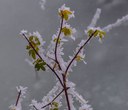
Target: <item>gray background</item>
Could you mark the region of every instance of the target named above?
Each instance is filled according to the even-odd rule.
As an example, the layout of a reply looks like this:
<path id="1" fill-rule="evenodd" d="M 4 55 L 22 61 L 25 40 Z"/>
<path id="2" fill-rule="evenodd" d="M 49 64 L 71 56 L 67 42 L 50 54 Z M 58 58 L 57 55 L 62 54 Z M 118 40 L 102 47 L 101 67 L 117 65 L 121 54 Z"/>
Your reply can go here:
<path id="1" fill-rule="evenodd" d="M 70 24 L 77 29 L 77 42 L 65 43 L 65 58 L 68 59 L 68 54 L 72 54 L 72 51 L 81 38 L 84 38 L 84 30 L 91 21 L 97 7 L 102 9 L 101 17 L 97 25 L 103 27 L 110 23 L 113 23 L 116 19 L 128 14 L 128 0 L 47 0 L 44 11 L 40 9 L 39 0 L 0 0 L 0 110 L 7 110 L 9 105 L 15 103 L 17 93 L 15 87 L 21 85 L 29 87 L 28 93 L 24 106 L 30 103 L 31 99 L 36 98 L 34 99 L 40 100 L 52 87 L 55 83 L 55 79 L 51 72 L 47 73 L 45 72 L 41 72 L 37 75 L 40 77 L 36 79 L 34 69 L 29 66 L 24 60 L 28 57 L 25 50 L 26 41 L 19 34 L 22 29 L 26 29 L 31 32 L 38 30 L 42 35 L 48 44 L 52 36 L 56 31 L 59 26 L 59 19 L 57 13 L 58 8 L 64 3 L 68 6 L 75 11 L 75 19 L 70 20 Z M 79 63 L 78 67 L 74 68 L 74 72 L 71 73 L 70 80 L 76 83 L 76 87 L 78 92 L 86 98 L 95 110 L 128 110 L 128 46 L 128 22 L 121 26 L 114 29 L 108 33 L 104 39 L 102 44 L 98 43 L 98 39 L 93 39 L 90 44 L 86 48 L 86 60 L 88 64 Z M 26 107 L 23 110 L 27 110 Z"/>

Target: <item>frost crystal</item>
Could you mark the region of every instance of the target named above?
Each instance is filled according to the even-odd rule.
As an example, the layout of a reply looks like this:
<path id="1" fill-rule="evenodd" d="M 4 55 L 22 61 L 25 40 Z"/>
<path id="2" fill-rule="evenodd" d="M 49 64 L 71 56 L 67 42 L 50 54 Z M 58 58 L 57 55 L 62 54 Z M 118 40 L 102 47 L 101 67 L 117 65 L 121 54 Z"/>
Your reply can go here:
<path id="1" fill-rule="evenodd" d="M 88 28 L 95 27 L 97 22 L 100 17 L 101 11 L 102 10 L 98 8 L 96 11 L 96 12 L 89 26 L 88 27 Z"/>
<path id="2" fill-rule="evenodd" d="M 101 29 L 104 31 L 109 32 L 112 28 L 117 27 L 124 23 L 124 22 L 128 21 L 128 15 L 125 15 L 127 16 L 123 16 L 120 20 L 119 18 L 115 23 L 111 24 L 108 25 Z"/>
<path id="3" fill-rule="evenodd" d="M 27 34 L 28 31 L 27 30 L 23 30 L 19 33 L 22 35 L 23 34 Z"/>
<path id="4" fill-rule="evenodd" d="M 27 88 L 28 87 L 24 87 L 21 86 L 17 87 L 16 88 L 18 92 L 18 96 L 16 102 L 16 104 L 14 105 L 12 105 L 8 108 L 11 110 L 22 110 L 21 101 L 22 103 L 23 97 L 24 99 L 26 94 Z"/>
<path id="5" fill-rule="evenodd" d="M 20 92 L 21 90 L 21 96 L 19 97 L 24 98 L 27 96 L 25 96 L 27 91 L 27 87 L 24 87 L 20 86 L 15 88 L 18 90 L 16 91 Z"/>

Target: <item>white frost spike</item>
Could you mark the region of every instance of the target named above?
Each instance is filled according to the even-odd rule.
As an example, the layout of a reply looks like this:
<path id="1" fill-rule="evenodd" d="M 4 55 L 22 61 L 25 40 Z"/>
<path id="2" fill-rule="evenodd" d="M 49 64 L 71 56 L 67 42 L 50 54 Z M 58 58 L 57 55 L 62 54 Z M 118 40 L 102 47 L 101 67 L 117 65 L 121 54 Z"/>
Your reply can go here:
<path id="1" fill-rule="evenodd" d="M 22 110 L 21 103 L 17 103 L 19 104 L 17 106 L 13 105 L 12 105 L 8 108 L 11 110 Z"/>
<path id="2" fill-rule="evenodd" d="M 20 86 L 15 88 L 18 90 L 16 91 L 20 92 L 21 90 L 21 97 L 20 95 L 21 98 L 25 98 L 26 90 L 27 92 L 27 87 L 24 87 Z"/>
<path id="3" fill-rule="evenodd" d="M 50 91 L 47 95 L 48 96 L 45 96 L 42 100 L 42 101 L 44 104 L 49 103 L 46 101 L 50 100 L 50 99 L 57 91 L 60 87 L 60 85 L 58 81 L 56 84 Z M 52 100 L 52 99 L 51 98 L 51 100 Z"/>
<path id="4" fill-rule="evenodd" d="M 101 9 L 97 8 L 96 12 L 89 26 L 88 27 L 88 28 L 95 27 L 97 22 L 100 17 L 101 11 Z"/>
<path id="5" fill-rule="evenodd" d="M 73 96 L 74 97 L 82 104 L 86 104 L 89 103 L 85 100 L 84 99 L 84 98 L 75 91 L 74 88 L 69 89 L 72 90 L 70 92 Z"/>
<path id="6" fill-rule="evenodd" d="M 26 87 L 18 86 L 20 87 L 16 87 L 16 88 L 19 94 L 20 92 L 21 94 L 18 101 L 17 105 L 12 105 L 8 108 L 11 110 L 22 110 L 21 101 L 22 103 L 23 98 L 25 98 L 26 90 L 27 92 L 27 87 Z"/>
<path id="7" fill-rule="evenodd" d="M 115 23 L 107 25 L 106 27 L 102 28 L 103 31 L 108 32 L 113 28 L 119 26 L 128 20 L 128 15 L 125 16 L 124 16 L 120 19 L 118 19 Z"/>
<path id="8" fill-rule="evenodd" d="M 38 31 L 34 32 L 33 31 L 33 36 L 36 36 L 39 40 L 41 44 L 42 47 L 45 43 L 45 42 L 42 37 Z"/>
<path id="9" fill-rule="evenodd" d="M 85 104 L 84 104 L 78 109 L 81 110 L 92 110 L 94 109 L 90 107 L 92 106 Z"/>
<path id="10" fill-rule="evenodd" d="M 22 30 L 20 33 L 20 35 L 27 34 L 28 31 L 26 30 Z"/>
<path id="11" fill-rule="evenodd" d="M 73 104 L 74 103 L 72 95 L 68 95 L 71 108 L 71 110 L 76 110 L 76 109 Z"/>

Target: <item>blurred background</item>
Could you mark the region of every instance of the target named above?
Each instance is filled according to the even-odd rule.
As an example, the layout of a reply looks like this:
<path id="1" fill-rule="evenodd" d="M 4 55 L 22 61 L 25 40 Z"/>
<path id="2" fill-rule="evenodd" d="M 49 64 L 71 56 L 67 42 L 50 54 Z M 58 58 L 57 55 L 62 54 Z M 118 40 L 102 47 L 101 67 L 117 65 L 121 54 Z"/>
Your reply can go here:
<path id="1" fill-rule="evenodd" d="M 102 8 L 102 13 L 100 19 L 97 24 L 97 26 L 103 27 L 115 21 L 128 13 L 128 0 L 46 0 L 45 9 L 46 10 L 42 10 L 40 4 L 39 5 L 40 0 L 0 0 L 0 106 L 1 110 L 7 110 L 10 105 L 15 103 L 17 95 L 16 86 L 22 85 L 28 87 L 28 92 L 27 97 L 23 105 L 25 107 L 24 110 L 28 110 L 27 104 L 30 104 L 32 98 L 40 101 L 43 96 L 55 85 L 55 78 L 51 72 L 48 73 L 44 72 L 39 72 L 37 78 L 33 68 L 28 65 L 25 61 L 26 58 L 28 58 L 27 52 L 25 51 L 25 47 L 27 43 L 19 34 L 22 29 L 26 29 L 30 32 L 39 31 L 43 37 L 47 41 L 47 45 L 48 45 L 53 34 L 55 34 L 59 27 L 58 8 L 62 6 L 64 3 L 73 10 L 75 11 L 75 18 L 70 20 L 69 22 L 71 26 L 76 28 L 77 32 L 77 39 L 74 43 L 71 39 L 70 43 L 65 43 L 65 59 L 67 59 L 69 54 L 72 55 L 72 52 L 75 48 L 80 39 L 85 38 L 84 31 L 90 23 L 97 8 Z M 128 21 L 119 27 L 115 28 L 109 32 L 103 40 L 102 44 L 98 42 L 98 39 L 93 39 L 86 48 L 86 59 L 87 65 L 84 65 L 81 61 L 70 76 L 70 80 L 76 84 L 76 90 L 87 100 L 89 100 L 89 105 L 90 103 L 95 110 L 128 110 L 128 33 Z"/>

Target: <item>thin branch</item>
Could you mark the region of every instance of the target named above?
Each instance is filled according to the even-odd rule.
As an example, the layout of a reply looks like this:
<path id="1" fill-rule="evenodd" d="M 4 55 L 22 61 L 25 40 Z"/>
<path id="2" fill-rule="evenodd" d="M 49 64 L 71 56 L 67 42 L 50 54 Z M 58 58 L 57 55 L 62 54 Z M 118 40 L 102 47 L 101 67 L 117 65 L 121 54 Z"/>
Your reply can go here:
<path id="1" fill-rule="evenodd" d="M 97 31 L 97 30 L 93 33 L 92 34 L 86 41 L 79 49 L 73 58 L 70 62 L 66 69 L 65 74 L 62 75 L 63 77 L 64 88 L 66 100 L 67 102 L 68 110 L 71 110 L 69 99 L 67 90 L 66 89 L 67 87 L 66 82 L 66 78 L 68 70 L 70 66 L 73 62 L 81 50 L 83 47 L 84 49 L 84 47 L 90 40 Z"/>
<path id="2" fill-rule="evenodd" d="M 33 107 L 35 110 L 38 110 L 34 104 Z"/>
<path id="3" fill-rule="evenodd" d="M 58 34 L 56 43 L 55 48 L 55 59 L 58 65 L 60 70 L 61 70 L 61 67 L 58 60 L 57 55 L 57 47 L 59 42 L 60 36 L 62 31 L 64 18 L 63 17 L 63 13 L 60 14 L 62 14 L 60 27 L 59 34 Z"/>
<path id="4" fill-rule="evenodd" d="M 44 108 L 52 104 L 59 96 L 63 93 L 64 89 L 62 89 L 61 92 L 56 95 L 56 98 L 55 96 L 51 102 L 47 104 L 40 108 Z M 68 90 L 70 88 L 68 87 L 66 90 Z"/>
<path id="5" fill-rule="evenodd" d="M 82 49 L 83 49 L 86 44 L 90 41 L 93 36 L 97 31 L 96 29 L 89 37 L 86 41 L 79 49 L 73 58 L 70 62 L 67 67 L 64 75 L 67 76 L 67 73 L 69 68 L 77 56 L 81 50 Z"/>
<path id="6" fill-rule="evenodd" d="M 18 95 L 16 101 L 15 106 L 17 106 L 21 95 L 21 89 L 18 93 Z"/>
<path id="7" fill-rule="evenodd" d="M 71 110 L 69 99 L 67 89 L 66 90 L 67 87 L 66 82 L 66 78 L 64 74 L 62 75 L 63 77 L 64 89 L 66 99 L 68 108 L 68 110 Z"/>
<path id="8" fill-rule="evenodd" d="M 55 59 L 52 58 L 47 55 L 47 57 L 55 62 L 56 62 Z"/>
<path id="9" fill-rule="evenodd" d="M 34 47 L 25 34 L 22 34 L 30 45 L 35 52 L 38 57 L 43 61 L 44 61 L 42 57 L 40 55 L 36 50 Z M 47 65 L 47 61 L 46 64 L 52 71 L 58 79 L 62 86 L 63 88 L 63 84 L 60 78 L 54 69 L 48 64 Z"/>

